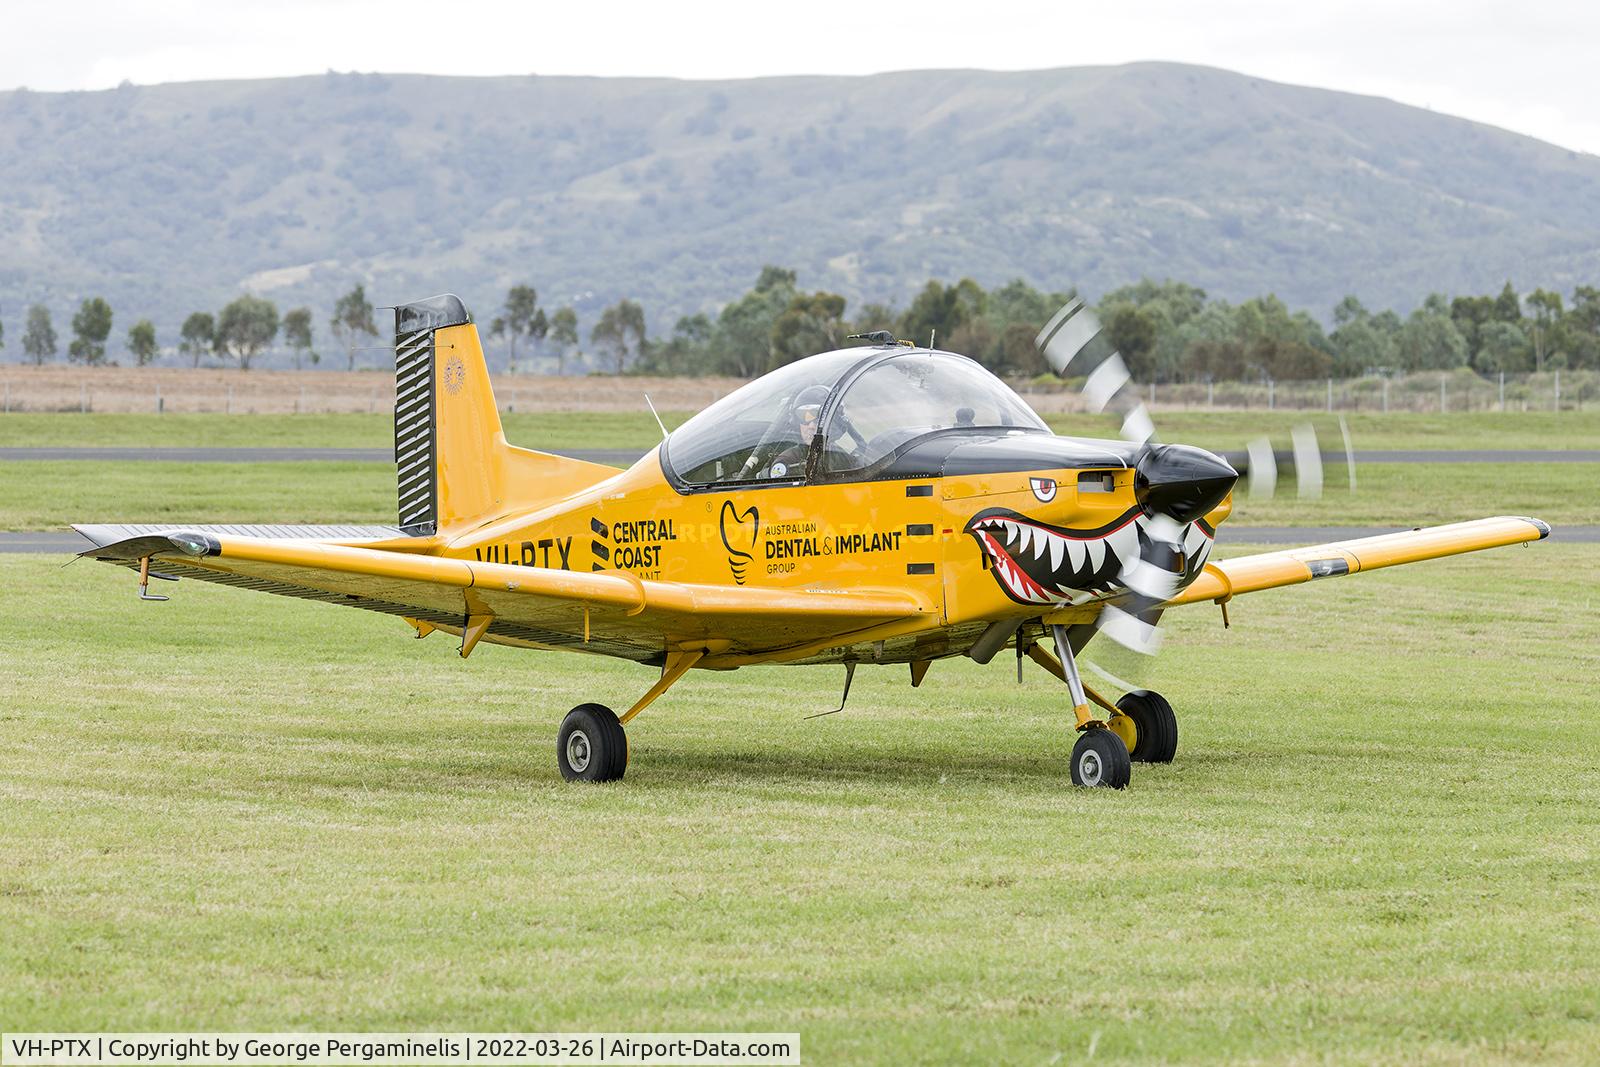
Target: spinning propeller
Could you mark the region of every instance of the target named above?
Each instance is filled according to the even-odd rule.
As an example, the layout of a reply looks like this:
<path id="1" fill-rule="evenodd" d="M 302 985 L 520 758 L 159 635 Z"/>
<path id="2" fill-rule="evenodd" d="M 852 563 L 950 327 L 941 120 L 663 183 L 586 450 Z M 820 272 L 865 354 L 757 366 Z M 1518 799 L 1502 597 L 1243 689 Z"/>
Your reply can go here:
<path id="1" fill-rule="evenodd" d="M 1202 567 L 1211 549 L 1212 531 L 1199 523 L 1244 476 L 1252 499 L 1273 497 L 1281 470 L 1293 470 L 1300 498 L 1316 499 L 1323 491 L 1322 449 L 1311 424 L 1295 427 L 1289 453 L 1277 453 L 1268 437 L 1253 440 L 1242 452 L 1220 456 L 1193 446 L 1159 443 L 1150 411 L 1140 399 L 1126 363 L 1108 340 L 1096 315 L 1078 298 L 1061 308 L 1037 335 L 1036 344 L 1047 364 L 1062 378 L 1084 376 L 1081 393 L 1090 410 L 1121 415 L 1121 437 L 1138 447 L 1133 488 L 1144 513 L 1137 518 L 1139 553 L 1123 563 L 1118 582 L 1127 592 L 1102 610 L 1095 628 L 1132 651 L 1151 655 L 1159 649 L 1162 606 L 1174 595 L 1183 576 Z M 1352 488 L 1356 482 L 1348 431 L 1340 419 Z"/>

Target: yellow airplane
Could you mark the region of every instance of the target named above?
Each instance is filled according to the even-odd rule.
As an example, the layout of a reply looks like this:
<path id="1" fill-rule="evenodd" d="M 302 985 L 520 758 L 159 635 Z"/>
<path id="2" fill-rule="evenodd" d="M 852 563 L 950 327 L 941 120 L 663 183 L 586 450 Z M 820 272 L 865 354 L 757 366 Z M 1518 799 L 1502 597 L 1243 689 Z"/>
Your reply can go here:
<path id="1" fill-rule="evenodd" d="M 391 527 L 78 525 L 94 546 L 81 554 L 139 570 L 141 598 L 151 578 L 189 578 L 401 616 L 422 638 L 436 630 L 458 635 L 463 658 L 482 641 L 530 649 L 584 652 L 658 666 L 660 678 L 621 716 L 599 703 L 579 703 L 563 720 L 556 743 L 559 770 L 568 780 L 619 780 L 629 761 L 624 726 L 693 668 L 727 670 L 754 664 L 845 664 L 845 696 L 856 664 L 908 664 L 911 685 L 920 685 L 934 660 L 963 655 L 985 664 L 1005 648 L 1034 660 L 1066 683 L 1078 734 L 1070 765 L 1075 785 L 1125 787 L 1132 761 L 1171 761 L 1178 728 L 1169 702 L 1141 689 L 1112 702 L 1081 682 L 1074 658 L 1098 631 L 1135 644 L 1149 639 L 1161 609 L 1230 599 L 1244 593 L 1547 537 L 1550 527 L 1535 518 L 1502 517 L 1212 562 L 1214 533 L 1230 513 L 1236 469 L 1197 447 L 1058 437 L 1008 386 L 968 358 L 874 335 L 868 345 L 816 355 L 785 366 L 716 401 L 626 471 L 516 447 L 506 442 L 475 326 L 459 298 L 444 295 L 396 308 L 398 523 Z"/>

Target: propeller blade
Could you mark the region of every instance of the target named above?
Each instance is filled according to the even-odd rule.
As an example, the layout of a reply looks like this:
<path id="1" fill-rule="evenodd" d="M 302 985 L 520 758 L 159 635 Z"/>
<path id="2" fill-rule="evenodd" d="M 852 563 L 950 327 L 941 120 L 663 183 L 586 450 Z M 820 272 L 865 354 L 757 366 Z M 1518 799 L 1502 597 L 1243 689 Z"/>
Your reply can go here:
<path id="1" fill-rule="evenodd" d="M 1346 456 L 1348 476 L 1348 490 L 1353 493 L 1357 486 L 1355 456 L 1350 431 L 1345 417 L 1341 414 L 1338 418 Z"/>
<path id="2" fill-rule="evenodd" d="M 1271 499 L 1275 493 L 1277 474 L 1277 466 L 1270 439 L 1263 437 L 1250 442 L 1247 446 L 1247 465 L 1249 494 L 1252 498 Z"/>
<path id="3" fill-rule="evenodd" d="M 1035 343 L 1047 362 L 1058 375 L 1064 376 L 1068 365 L 1100 334 L 1101 326 L 1097 318 L 1081 300 L 1075 299 L 1060 308 L 1037 336 Z"/>
<path id="4" fill-rule="evenodd" d="M 1323 487 L 1323 472 L 1320 445 L 1314 427 L 1308 423 L 1293 427 L 1292 435 L 1298 494 L 1303 499 L 1320 499 Z"/>
<path id="5" fill-rule="evenodd" d="M 1157 623 L 1160 613 L 1156 612 L 1155 619 L 1148 620 L 1114 606 L 1107 605 L 1102 611 L 1096 624 L 1099 631 L 1126 649 L 1143 655 L 1152 656 L 1160 650 L 1164 637 Z"/>
<path id="6" fill-rule="evenodd" d="M 1119 432 L 1124 440 L 1143 445 L 1153 440 L 1155 436 L 1154 425 L 1146 407 L 1141 403 L 1135 405 L 1125 417 Z"/>
<path id="7" fill-rule="evenodd" d="M 1131 380 L 1131 376 L 1119 354 L 1113 353 L 1089 374 L 1082 389 L 1082 393 L 1090 409 L 1095 412 L 1103 412 L 1122 388 Z"/>
<path id="8" fill-rule="evenodd" d="M 1122 568 L 1118 581 L 1132 593 L 1124 608 L 1109 604 L 1103 609 L 1096 623 L 1098 630 L 1131 651 L 1151 656 L 1160 649 L 1162 638 L 1158 623 L 1165 603 L 1174 595 L 1183 572 L 1183 541 L 1186 525 L 1158 512 L 1149 516 L 1140 529 L 1140 555 Z"/>

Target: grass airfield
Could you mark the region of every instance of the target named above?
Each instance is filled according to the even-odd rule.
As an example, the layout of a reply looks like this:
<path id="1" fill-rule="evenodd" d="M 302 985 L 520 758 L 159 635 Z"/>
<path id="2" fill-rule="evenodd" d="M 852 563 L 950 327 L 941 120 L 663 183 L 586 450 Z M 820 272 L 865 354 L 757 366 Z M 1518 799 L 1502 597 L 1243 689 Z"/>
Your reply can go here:
<path id="1" fill-rule="evenodd" d="M 914 692 L 900 668 L 863 668 L 844 714 L 802 721 L 837 702 L 840 670 L 764 668 L 691 676 L 631 725 L 631 770 L 620 787 L 567 787 L 554 770 L 553 737 L 562 713 L 584 699 L 624 706 L 653 676 L 635 665 L 483 646 L 466 662 L 442 634 L 418 643 L 398 620 L 185 582 L 167 605 L 136 602 L 132 574 L 102 565 L 0 555 L 9 624 L 0 633 L 0 1015 L 9 1030 L 297 1029 L 800 1030 L 807 1062 L 1593 1063 L 1600 1028 L 1600 547 L 1548 542 L 1239 598 L 1227 632 L 1210 606 L 1171 612 L 1168 647 L 1147 678 L 1179 708 L 1182 742 L 1172 767 L 1137 766 L 1126 793 L 1071 789 L 1063 688 L 1031 665 L 1019 688 L 1009 662 L 940 661 Z"/>
<path id="2" fill-rule="evenodd" d="M 1227 632 L 1210 605 L 1171 612 L 1167 650 L 1138 677 L 1174 700 L 1182 732 L 1172 767 L 1137 766 L 1126 793 L 1072 789 L 1064 688 L 1031 664 L 1018 687 L 1011 662 L 939 661 L 917 691 L 900 668 L 862 668 L 844 714 L 801 720 L 838 704 L 839 668 L 693 673 L 632 724 L 629 777 L 618 787 L 574 788 L 559 781 L 552 747 L 561 715 L 581 700 L 626 707 L 655 677 L 633 664 L 482 646 L 464 663 L 445 634 L 418 643 L 398 620 L 185 581 L 168 604 L 138 603 L 132 573 L 92 563 L 0 554 L 6 613 L 0 641 L 0 1017 L 8 1030 L 502 1030 L 800 1030 L 807 1062 L 1592 1063 L 1600 1034 L 1600 547 L 1557 540 L 1239 598 Z M 212 464 L 0 462 L 0 528 L 41 529 L 76 521 L 393 521 L 393 467 L 370 463 Z M 1418 523 L 1511 512 L 1567 523 L 1600 523 L 1592 464 L 1367 464 L 1351 497 L 1334 467 L 1324 501 L 1241 501 L 1234 523 Z M 5 416 L 0 445 L 384 446 L 388 416 Z M 1358 448 L 1599 448 L 1600 415 L 1393 416 L 1353 424 Z M 647 415 L 508 416 L 510 439 L 536 447 L 649 447 L 658 435 Z M 1286 440 L 1293 413 L 1160 416 L 1164 437 L 1227 448 L 1266 427 Z M 1057 422 L 1064 432 L 1109 433 L 1110 424 Z"/>

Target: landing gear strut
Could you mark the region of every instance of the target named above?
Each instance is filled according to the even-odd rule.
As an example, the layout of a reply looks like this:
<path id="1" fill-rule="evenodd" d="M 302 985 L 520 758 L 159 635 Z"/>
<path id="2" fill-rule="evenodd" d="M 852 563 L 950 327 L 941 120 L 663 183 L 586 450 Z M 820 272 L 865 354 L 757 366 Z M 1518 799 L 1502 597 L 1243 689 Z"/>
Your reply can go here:
<path id="1" fill-rule="evenodd" d="M 628 763 L 628 746 L 624 725 L 664 693 L 706 654 L 704 649 L 668 650 L 663 658 L 661 676 L 639 700 L 620 717 L 608 707 L 595 703 L 582 704 L 572 709 L 564 719 L 557 737 L 557 756 L 560 773 L 568 781 L 604 782 L 622 779 Z"/>
<path id="2" fill-rule="evenodd" d="M 1062 670 L 1062 675 L 1068 687 L 1080 735 L 1073 749 L 1071 760 L 1071 777 L 1074 785 L 1122 789 L 1128 785 L 1131 768 L 1128 746 L 1118 732 L 1108 728 L 1104 722 L 1094 719 L 1090 710 L 1088 697 L 1078 672 L 1072 647 L 1062 625 L 1052 625 L 1051 630 Z"/>

